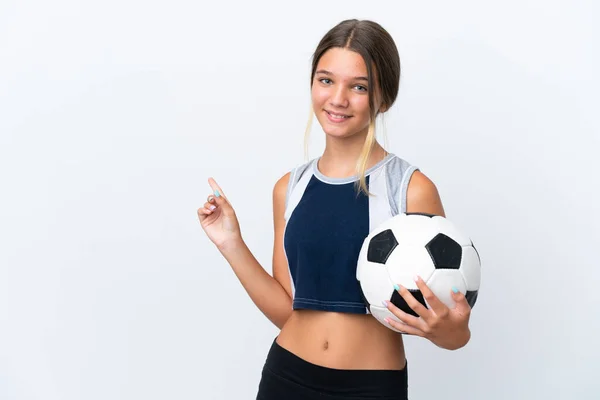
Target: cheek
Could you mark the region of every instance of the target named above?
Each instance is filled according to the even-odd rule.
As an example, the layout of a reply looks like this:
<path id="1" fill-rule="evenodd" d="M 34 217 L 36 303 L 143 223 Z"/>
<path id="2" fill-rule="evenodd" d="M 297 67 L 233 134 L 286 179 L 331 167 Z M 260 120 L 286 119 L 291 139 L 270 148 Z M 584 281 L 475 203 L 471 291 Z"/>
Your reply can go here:
<path id="1" fill-rule="evenodd" d="M 322 89 L 315 86 L 314 85 L 311 91 L 311 99 L 313 104 L 315 108 L 319 108 L 325 103 L 327 96 L 327 95 L 326 91 Z"/>
<path id="2" fill-rule="evenodd" d="M 355 114 L 359 114 L 363 118 L 369 118 L 369 103 L 368 96 L 364 96 L 362 95 L 360 96 L 354 97 L 351 106 L 355 113 Z"/>

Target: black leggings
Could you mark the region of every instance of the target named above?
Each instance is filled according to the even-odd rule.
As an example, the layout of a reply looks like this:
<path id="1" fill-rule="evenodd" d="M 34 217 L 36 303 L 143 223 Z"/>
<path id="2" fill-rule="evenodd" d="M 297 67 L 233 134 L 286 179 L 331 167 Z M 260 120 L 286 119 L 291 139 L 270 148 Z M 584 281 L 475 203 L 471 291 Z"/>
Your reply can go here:
<path id="1" fill-rule="evenodd" d="M 304 360 L 280 346 L 274 341 L 268 355 L 264 366 L 256 400 L 365 400 L 369 399 L 386 400 L 408 400 L 407 367 L 401 370 L 345 370 L 328 368 L 310 363 Z"/>

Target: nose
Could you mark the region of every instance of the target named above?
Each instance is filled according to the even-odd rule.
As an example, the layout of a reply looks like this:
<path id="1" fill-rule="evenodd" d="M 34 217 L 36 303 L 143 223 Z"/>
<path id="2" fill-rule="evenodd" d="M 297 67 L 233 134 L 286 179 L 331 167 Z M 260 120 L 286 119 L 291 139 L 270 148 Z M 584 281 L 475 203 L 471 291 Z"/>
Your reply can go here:
<path id="1" fill-rule="evenodd" d="M 345 108 L 347 107 L 349 102 L 345 88 L 341 85 L 335 87 L 333 91 L 332 95 L 330 99 L 330 104 L 335 107 Z"/>

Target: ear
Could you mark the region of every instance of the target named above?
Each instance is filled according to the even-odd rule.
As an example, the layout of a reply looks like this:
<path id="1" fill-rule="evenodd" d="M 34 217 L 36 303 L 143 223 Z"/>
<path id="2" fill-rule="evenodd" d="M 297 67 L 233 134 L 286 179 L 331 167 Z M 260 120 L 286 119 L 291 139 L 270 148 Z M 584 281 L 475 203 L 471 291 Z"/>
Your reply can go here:
<path id="1" fill-rule="evenodd" d="M 387 111 L 388 109 L 387 105 L 384 103 L 382 103 L 379 109 L 379 113 L 383 113 Z"/>

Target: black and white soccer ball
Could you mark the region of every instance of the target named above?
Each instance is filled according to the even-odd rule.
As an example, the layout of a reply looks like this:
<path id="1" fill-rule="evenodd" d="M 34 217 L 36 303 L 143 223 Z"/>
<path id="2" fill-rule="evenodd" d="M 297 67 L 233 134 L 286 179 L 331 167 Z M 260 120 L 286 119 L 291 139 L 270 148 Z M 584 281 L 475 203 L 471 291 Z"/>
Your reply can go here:
<path id="1" fill-rule="evenodd" d="M 359 256 L 356 275 L 361 287 L 363 298 L 370 313 L 383 324 L 394 331 L 400 332 L 385 322 L 386 317 L 399 321 L 383 304 L 384 300 L 388 300 L 407 313 L 418 316 L 394 288 L 395 283 L 406 287 L 420 303 L 429 308 L 414 280 L 414 276 L 419 275 L 436 296 L 451 309 L 456 305 L 450 294 L 453 286 L 465 295 L 469 304 L 472 308 L 476 301 L 480 285 L 481 275 L 481 263 L 479 255 L 471 239 L 458 230 L 454 224 L 444 217 L 417 213 L 401 213 L 387 220 L 371 231 L 364 241 Z"/>

